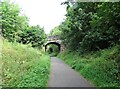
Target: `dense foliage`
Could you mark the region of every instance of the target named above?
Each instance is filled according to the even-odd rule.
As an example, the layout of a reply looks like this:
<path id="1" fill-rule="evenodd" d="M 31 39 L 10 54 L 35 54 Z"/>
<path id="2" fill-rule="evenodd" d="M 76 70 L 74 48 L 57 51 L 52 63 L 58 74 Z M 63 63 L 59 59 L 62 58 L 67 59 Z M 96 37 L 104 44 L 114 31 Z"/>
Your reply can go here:
<path id="1" fill-rule="evenodd" d="M 74 69 L 78 71 L 85 77 L 91 81 L 97 86 L 104 87 L 115 87 L 120 86 L 120 82 L 119 84 L 120 78 L 120 30 L 120 2 L 78 2 L 74 3 L 70 2 L 64 2 L 64 3 L 67 7 L 67 9 L 66 20 L 62 22 L 59 26 L 59 30 L 61 31 L 61 38 L 64 44 L 67 48 L 65 51 L 60 53 L 58 57 L 62 59 Z"/>
<path id="2" fill-rule="evenodd" d="M 43 45 L 45 41 L 46 37 L 45 33 L 44 32 L 43 28 L 42 28 L 38 25 L 36 26 L 32 26 L 28 28 L 30 29 L 25 30 L 25 31 L 19 34 L 19 38 L 20 37 L 17 41 L 21 43 L 22 41 L 23 44 L 27 44 L 31 43 L 32 45 L 32 47 L 41 47 L 41 45 Z"/>
<path id="3" fill-rule="evenodd" d="M 67 5 L 67 9 L 66 20 L 62 22 L 60 26 L 59 26 L 61 31 L 62 31 L 61 35 L 61 39 L 62 39 L 64 44 L 71 50 L 84 52 L 87 51 L 95 51 L 101 49 L 107 48 L 120 43 L 120 2 L 113 2 L 115 3 L 109 2 L 76 2 L 78 3 L 64 2 L 66 3 L 63 3 Z"/>
<path id="4" fill-rule="evenodd" d="M 49 56 L 57 56 L 57 55 L 59 52 L 60 51 L 58 46 L 54 44 L 49 44 L 47 48 L 47 52 L 51 55 Z"/>
<path id="5" fill-rule="evenodd" d="M 24 45 L 17 43 L 10 43 L 5 40 L 3 40 L 3 43 L 0 42 L 0 44 L 4 44 L 3 45 L 2 50 L 2 60 L 0 60 L 0 62 L 2 66 L 2 72 L 0 76 L 2 76 L 2 84 L 1 84 L 3 88 L 5 87 L 9 88 L 12 87 L 14 89 L 22 89 L 27 88 L 34 89 L 36 87 L 47 87 L 47 83 L 49 78 L 50 68 L 50 60 L 49 56 L 44 53 L 43 51 L 29 47 L 29 45 Z"/>
<path id="6" fill-rule="evenodd" d="M 79 55 L 79 53 L 77 52 L 69 52 L 69 50 L 67 50 L 63 52 L 62 52 L 57 56 L 59 57 L 72 67 L 72 68 L 76 70 L 86 78 L 92 83 L 95 84 L 93 85 L 98 87 L 98 88 L 101 87 L 100 89 L 118 89 L 120 86 L 120 64 L 116 64 L 118 63 L 115 61 L 119 61 L 120 57 L 120 49 L 118 49 L 118 46 L 115 46 L 108 49 L 104 49 L 99 51 L 89 53 L 89 54 L 82 56 L 84 55 Z"/>
<path id="7" fill-rule="evenodd" d="M 39 26 L 29 26 L 29 22 L 28 24 L 29 21 L 27 17 L 25 15 L 21 14 L 21 11 L 17 4 L 10 2 L 9 0 L 5 0 L 1 3 L 0 12 L 2 15 L 2 19 L 0 20 L 0 24 L 2 24 L 2 33 L 3 37 L 7 39 L 11 42 L 18 41 L 16 42 L 20 42 L 24 44 L 28 44 L 28 43 L 32 45 L 34 47 L 41 47 L 45 41 L 46 36 L 44 32 L 43 28 L 42 28 Z"/>
<path id="8" fill-rule="evenodd" d="M 55 36 L 56 35 L 60 35 L 61 33 L 60 28 L 61 27 L 57 26 L 51 30 L 50 35 Z"/>

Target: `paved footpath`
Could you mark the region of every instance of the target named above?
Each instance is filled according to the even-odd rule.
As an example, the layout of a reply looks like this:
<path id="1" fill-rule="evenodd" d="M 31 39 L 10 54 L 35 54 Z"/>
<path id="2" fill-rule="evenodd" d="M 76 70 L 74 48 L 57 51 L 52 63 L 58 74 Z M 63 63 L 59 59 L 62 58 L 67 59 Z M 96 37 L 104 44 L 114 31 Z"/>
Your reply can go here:
<path id="1" fill-rule="evenodd" d="M 48 87 L 93 87 L 93 85 L 81 76 L 79 73 L 72 69 L 62 61 L 55 57 L 51 57 L 51 71 L 49 83 L 48 82 Z"/>

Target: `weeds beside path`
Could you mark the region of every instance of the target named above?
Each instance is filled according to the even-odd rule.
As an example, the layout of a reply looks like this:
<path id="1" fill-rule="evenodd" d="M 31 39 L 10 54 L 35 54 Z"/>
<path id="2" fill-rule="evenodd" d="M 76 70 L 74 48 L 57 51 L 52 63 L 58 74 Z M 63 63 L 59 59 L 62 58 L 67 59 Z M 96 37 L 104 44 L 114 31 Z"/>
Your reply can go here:
<path id="1" fill-rule="evenodd" d="M 58 57 L 65 61 L 65 63 L 69 64 L 71 67 L 71 68 L 76 70 L 86 78 L 92 82 L 93 84 L 99 87 L 120 87 L 120 83 L 119 80 L 120 82 L 119 67 L 119 62 L 116 61 L 120 58 L 120 57 L 118 57 L 119 54 L 120 56 L 120 54 L 119 50 L 117 46 L 113 47 L 112 48 L 103 50 L 96 52 L 83 55 L 81 55 L 77 52 L 75 53 L 67 51 L 67 50 L 59 54 Z M 116 58 L 117 57 L 117 60 Z"/>
<path id="2" fill-rule="evenodd" d="M 16 43 L 11 43 L 4 41 L 3 45 L 2 54 L 2 64 L 3 62 L 2 71 L 2 79 L 3 77 L 2 85 L 5 87 L 46 87 L 47 85 L 50 69 L 50 60 L 49 56 L 39 50 L 33 48 L 26 45 L 24 45 Z"/>
<path id="3" fill-rule="evenodd" d="M 55 57 L 51 57 L 51 70 L 49 83 L 49 87 L 92 87 L 94 86 L 80 75 L 78 74 L 80 73 L 78 73 L 72 69 L 62 61 L 59 59 Z M 94 89 L 93 87 L 92 89 Z"/>

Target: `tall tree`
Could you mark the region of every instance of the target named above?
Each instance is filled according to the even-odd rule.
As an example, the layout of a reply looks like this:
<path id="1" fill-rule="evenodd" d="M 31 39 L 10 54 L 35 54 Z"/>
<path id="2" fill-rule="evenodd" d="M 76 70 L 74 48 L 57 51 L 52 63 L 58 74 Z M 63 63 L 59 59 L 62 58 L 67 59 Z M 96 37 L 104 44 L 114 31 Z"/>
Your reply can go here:
<path id="1" fill-rule="evenodd" d="M 9 39 L 7 40 L 12 42 L 15 41 L 25 44 L 29 44 L 28 43 L 32 44 L 32 47 L 40 47 L 44 44 L 46 36 L 45 31 L 44 33 L 44 29 L 37 25 L 38 26 L 29 26 L 28 22 L 29 20 L 26 16 L 21 14 L 19 6 L 14 3 L 12 3 L 8 0 L 4 0 L 6 1 L 3 1 L 1 6 L 0 11 L 2 14 L 2 19 L 0 20 L 0 24 L 2 24 L 2 33 L 4 38 Z"/>
<path id="2" fill-rule="evenodd" d="M 20 8 L 18 7 L 19 6 L 13 3 L 9 3 L 11 2 L 9 0 L 5 0 L 4 3 L 3 1 L 0 9 L 0 12 L 2 12 L 2 18 L 0 22 L 2 25 L 2 31 L 3 37 L 7 38 L 9 41 L 14 41 L 18 33 L 19 32 L 26 29 L 28 24 L 28 18 L 25 16 L 20 16 Z"/>
<path id="3" fill-rule="evenodd" d="M 61 33 L 60 28 L 61 27 L 57 26 L 51 30 L 50 35 L 60 35 Z"/>
<path id="4" fill-rule="evenodd" d="M 119 44 L 120 42 L 120 19 L 120 12 L 119 14 L 120 8 L 120 2 L 116 3 L 108 2 L 110 3 L 104 2 L 84 2 L 78 2 L 74 3 L 69 2 L 64 4 L 67 4 L 67 9 L 66 20 L 59 26 L 62 28 L 60 28 L 62 32 L 61 37 L 64 43 L 67 44 L 68 48 L 72 50 L 87 51 L 93 51 L 106 48 L 113 45 L 114 44 Z"/>

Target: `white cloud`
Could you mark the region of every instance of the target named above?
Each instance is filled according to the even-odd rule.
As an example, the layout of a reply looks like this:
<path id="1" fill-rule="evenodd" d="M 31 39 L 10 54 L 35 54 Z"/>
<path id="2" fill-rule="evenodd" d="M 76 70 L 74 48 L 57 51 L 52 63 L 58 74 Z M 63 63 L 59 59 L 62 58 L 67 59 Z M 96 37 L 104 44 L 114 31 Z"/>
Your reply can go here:
<path id="1" fill-rule="evenodd" d="M 56 26 L 57 26 L 62 22 L 65 17 L 64 15 L 66 14 L 66 10 L 64 5 L 60 5 L 62 1 L 63 2 L 67 0 L 15 0 L 15 2 L 17 2 L 22 9 L 25 14 L 30 18 L 30 25 L 39 25 L 43 27 L 44 27 L 46 33 L 49 33 L 51 29 L 55 27 Z"/>

